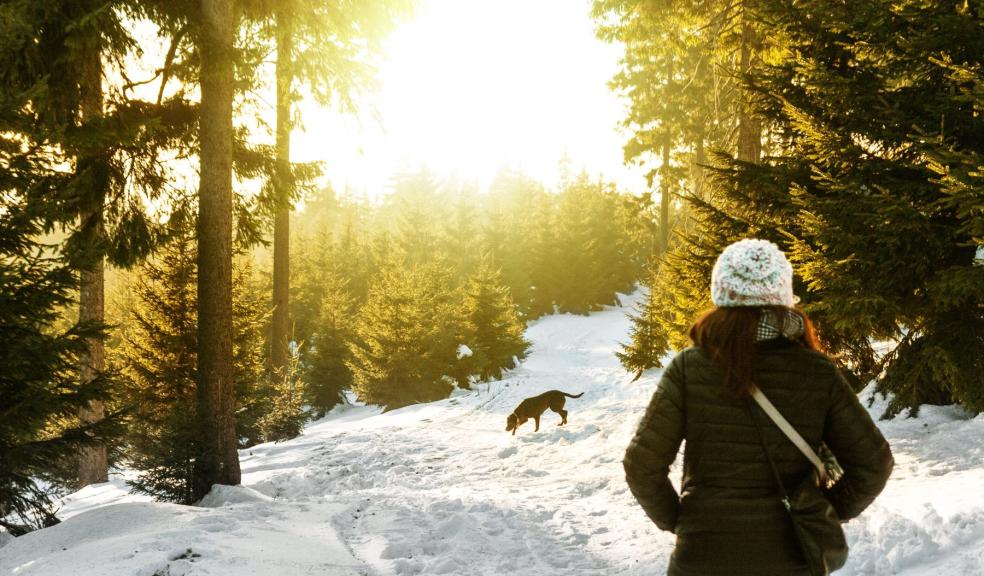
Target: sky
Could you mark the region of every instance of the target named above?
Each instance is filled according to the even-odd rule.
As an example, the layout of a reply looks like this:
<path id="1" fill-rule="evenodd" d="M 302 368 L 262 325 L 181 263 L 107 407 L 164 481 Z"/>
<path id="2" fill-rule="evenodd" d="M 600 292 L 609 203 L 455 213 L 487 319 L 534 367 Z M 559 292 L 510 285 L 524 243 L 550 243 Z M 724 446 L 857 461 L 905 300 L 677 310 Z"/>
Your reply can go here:
<path id="1" fill-rule="evenodd" d="M 416 16 L 396 30 L 387 43 L 387 54 L 379 72 L 380 88 L 371 98 L 371 112 L 348 117 L 310 103 L 302 105 L 303 129 L 295 132 L 292 139 L 292 161 L 323 160 L 326 176 L 335 188 L 376 198 L 386 193 L 392 174 L 426 165 L 441 178 L 476 182 L 483 190 L 502 166 L 519 168 L 549 187 L 556 185 L 561 158 L 568 156 L 572 169 L 617 182 L 621 189 L 637 193 L 646 189 L 642 168 L 623 166 L 622 145 L 628 137 L 617 127 L 624 115 L 625 103 L 606 86 L 617 70 L 621 48 L 599 41 L 594 34 L 590 0 L 422 0 Z"/>

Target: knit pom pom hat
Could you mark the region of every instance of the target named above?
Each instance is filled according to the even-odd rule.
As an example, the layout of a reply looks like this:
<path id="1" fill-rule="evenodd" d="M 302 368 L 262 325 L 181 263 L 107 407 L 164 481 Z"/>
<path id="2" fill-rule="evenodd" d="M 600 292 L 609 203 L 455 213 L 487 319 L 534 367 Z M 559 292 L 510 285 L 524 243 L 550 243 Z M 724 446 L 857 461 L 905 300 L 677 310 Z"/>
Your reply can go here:
<path id="1" fill-rule="evenodd" d="M 781 250 L 773 242 L 757 239 L 744 239 L 728 246 L 719 256 L 713 269 L 711 282 L 712 302 L 719 307 L 780 305 L 792 308 L 798 300 L 792 293 L 792 267 Z"/>

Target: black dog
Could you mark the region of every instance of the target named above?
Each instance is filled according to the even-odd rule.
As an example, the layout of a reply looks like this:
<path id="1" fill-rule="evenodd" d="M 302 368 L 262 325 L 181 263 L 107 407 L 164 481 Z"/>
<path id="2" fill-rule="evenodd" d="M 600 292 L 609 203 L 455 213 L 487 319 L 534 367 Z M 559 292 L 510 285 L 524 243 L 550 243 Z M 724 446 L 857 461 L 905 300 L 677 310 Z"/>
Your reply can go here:
<path id="1" fill-rule="evenodd" d="M 511 431 L 515 435 L 517 428 L 533 417 L 535 424 L 535 431 L 539 431 L 540 417 L 547 408 L 561 415 L 562 420 L 557 426 L 566 424 L 568 411 L 564 410 L 565 397 L 576 398 L 582 397 L 583 393 L 574 395 L 557 390 L 551 390 L 540 395 L 523 400 L 507 418 L 507 424 L 506 431 Z"/>

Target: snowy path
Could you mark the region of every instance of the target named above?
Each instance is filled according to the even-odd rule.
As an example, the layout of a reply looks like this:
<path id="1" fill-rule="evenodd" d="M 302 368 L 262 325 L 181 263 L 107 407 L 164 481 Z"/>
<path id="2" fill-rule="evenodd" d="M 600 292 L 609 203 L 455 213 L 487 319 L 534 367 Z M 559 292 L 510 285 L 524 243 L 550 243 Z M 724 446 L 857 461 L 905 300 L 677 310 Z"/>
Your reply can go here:
<path id="1" fill-rule="evenodd" d="M 612 354 L 629 331 L 624 309 L 611 309 L 588 316 L 550 316 L 532 324 L 527 334 L 535 345 L 528 359 L 504 380 L 442 401 L 381 414 L 378 409 L 351 406 L 309 426 L 302 437 L 283 444 L 258 446 L 241 453 L 244 488 L 228 488 L 213 494 L 207 507 L 193 508 L 150 503 L 125 493 L 120 482 L 87 488 L 66 500 L 63 524 L 0 546 L 0 574 L 44 576 L 338 575 L 384 576 L 409 574 L 586 576 L 591 575 L 639 576 L 663 573 L 673 537 L 655 530 L 635 504 L 622 479 L 621 456 L 659 376 L 656 370 L 631 385 Z M 952 408 L 926 408 L 921 418 L 882 423 L 900 463 L 882 499 L 848 529 L 853 546 L 851 562 L 839 575 L 984 575 L 984 416 L 973 419 Z M 547 411 L 537 434 L 530 421 L 513 437 L 504 430 L 506 416 L 522 399 L 552 388 L 585 395 L 568 401 L 569 426 L 556 427 L 559 417 Z"/>

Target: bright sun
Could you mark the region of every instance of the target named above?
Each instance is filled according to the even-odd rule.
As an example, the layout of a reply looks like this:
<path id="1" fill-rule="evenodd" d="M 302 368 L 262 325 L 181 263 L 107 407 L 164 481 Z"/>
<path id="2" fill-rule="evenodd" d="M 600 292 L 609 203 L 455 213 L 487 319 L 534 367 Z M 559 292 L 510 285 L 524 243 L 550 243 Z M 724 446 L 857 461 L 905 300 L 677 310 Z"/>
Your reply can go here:
<path id="1" fill-rule="evenodd" d="M 347 187 L 374 197 L 384 191 L 392 173 L 425 164 L 440 175 L 476 181 L 484 186 L 502 165 L 518 167 L 550 186 L 557 181 L 559 161 L 566 152 L 574 169 L 616 180 L 622 188 L 639 192 L 645 184 L 640 171 L 623 167 L 621 148 L 625 138 L 615 128 L 624 115 L 622 103 L 606 86 L 617 68 L 619 49 L 595 39 L 589 13 L 591 0 L 431 0 L 423 2 L 415 19 L 398 29 L 388 43 L 388 56 L 380 72 L 381 89 L 375 97 L 377 117 L 359 121 L 323 111 L 306 110 L 305 132 L 295 134 L 295 160 L 325 159 L 326 170 L 336 188 Z"/>

